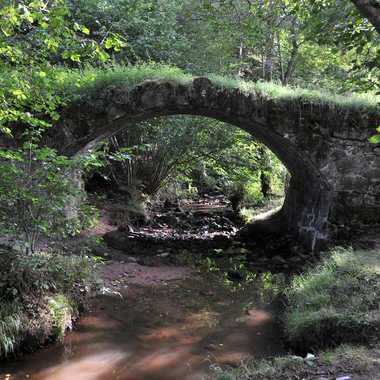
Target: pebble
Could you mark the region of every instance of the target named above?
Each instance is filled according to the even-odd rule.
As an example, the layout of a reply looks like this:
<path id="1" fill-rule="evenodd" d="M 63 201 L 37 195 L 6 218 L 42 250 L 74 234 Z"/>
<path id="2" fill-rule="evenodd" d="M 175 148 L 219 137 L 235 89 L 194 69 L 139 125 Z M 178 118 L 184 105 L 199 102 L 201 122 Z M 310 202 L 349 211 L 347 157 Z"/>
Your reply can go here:
<path id="1" fill-rule="evenodd" d="M 315 355 L 308 353 L 305 359 L 306 364 L 311 367 L 312 365 L 313 367 L 313 364 L 316 358 Z"/>

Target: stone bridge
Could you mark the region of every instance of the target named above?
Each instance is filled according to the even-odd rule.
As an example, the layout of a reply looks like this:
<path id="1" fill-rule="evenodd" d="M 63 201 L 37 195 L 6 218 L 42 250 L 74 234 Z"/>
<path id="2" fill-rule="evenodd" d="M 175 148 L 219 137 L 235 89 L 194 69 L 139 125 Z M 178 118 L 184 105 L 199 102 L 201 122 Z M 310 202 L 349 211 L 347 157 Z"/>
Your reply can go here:
<path id="1" fill-rule="evenodd" d="M 345 238 L 371 225 L 380 223 L 380 146 L 370 145 L 368 139 L 380 123 L 380 107 L 358 107 L 318 101 L 305 97 L 277 99 L 263 96 L 256 92 L 248 94 L 238 89 L 224 89 L 214 84 L 208 78 L 197 78 L 188 83 L 166 80 L 147 80 L 131 87 L 119 85 L 109 85 L 69 105 L 57 126 L 50 130 L 49 142 L 62 153 L 72 156 L 95 146 L 96 142 L 125 128 L 132 128 L 137 122 L 154 117 L 181 114 L 206 116 L 229 123 L 248 132 L 257 140 L 263 143 L 275 153 L 291 173 L 291 181 L 284 205 L 281 211 L 262 225 L 278 233 L 294 233 L 299 242 L 305 243 L 312 251 L 331 237 Z M 252 235 L 263 229 L 247 228 Z"/>

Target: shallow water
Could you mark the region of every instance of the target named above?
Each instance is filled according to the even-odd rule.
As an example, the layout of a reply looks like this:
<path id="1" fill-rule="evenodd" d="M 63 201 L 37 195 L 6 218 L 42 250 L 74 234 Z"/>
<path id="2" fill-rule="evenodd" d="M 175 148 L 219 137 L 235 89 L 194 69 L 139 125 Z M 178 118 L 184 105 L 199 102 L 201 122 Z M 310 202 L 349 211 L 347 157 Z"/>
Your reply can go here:
<path id="1" fill-rule="evenodd" d="M 81 318 L 77 323 L 75 331 L 66 337 L 63 344 L 49 347 L 10 363 L 0 364 L 0 379 L 65 380 L 195 380 L 202 379 L 210 373 L 210 366 L 222 364 L 235 364 L 248 355 L 263 357 L 281 354 L 283 350 L 278 329 L 275 323 L 276 308 L 271 304 L 276 292 L 276 285 L 272 280 L 259 279 L 244 290 L 233 292 L 217 281 L 213 281 L 198 274 L 193 274 L 187 280 L 146 287 L 137 285 L 128 286 L 123 293 L 123 298 L 116 296 L 101 296 L 94 300 L 90 313 Z"/>

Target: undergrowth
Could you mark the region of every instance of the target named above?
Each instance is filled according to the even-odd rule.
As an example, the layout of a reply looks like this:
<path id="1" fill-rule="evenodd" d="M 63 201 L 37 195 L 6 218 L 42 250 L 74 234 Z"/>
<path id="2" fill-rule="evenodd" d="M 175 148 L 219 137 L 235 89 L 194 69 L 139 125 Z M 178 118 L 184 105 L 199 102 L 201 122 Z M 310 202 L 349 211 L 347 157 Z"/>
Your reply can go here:
<path id="1" fill-rule="evenodd" d="M 96 261 L 85 256 L 67 256 L 42 252 L 26 256 L 18 252 L 8 249 L 0 249 L 0 358 L 17 352 L 22 348 L 24 350 L 33 349 L 45 342 L 62 338 L 67 327 L 70 327 L 71 319 L 77 317 L 79 307 L 84 303 L 86 294 L 98 284 Z M 31 347 L 22 343 L 27 339 Z"/>

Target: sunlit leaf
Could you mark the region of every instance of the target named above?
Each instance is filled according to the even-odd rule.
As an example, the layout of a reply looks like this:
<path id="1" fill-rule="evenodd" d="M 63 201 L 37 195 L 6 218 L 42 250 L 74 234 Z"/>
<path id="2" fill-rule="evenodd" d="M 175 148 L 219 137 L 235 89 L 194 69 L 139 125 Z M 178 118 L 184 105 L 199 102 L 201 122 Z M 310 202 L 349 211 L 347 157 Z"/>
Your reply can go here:
<path id="1" fill-rule="evenodd" d="M 376 144 L 380 143 L 380 134 L 375 134 L 377 135 L 372 135 L 374 136 L 370 137 L 369 141 L 374 144 Z"/>

